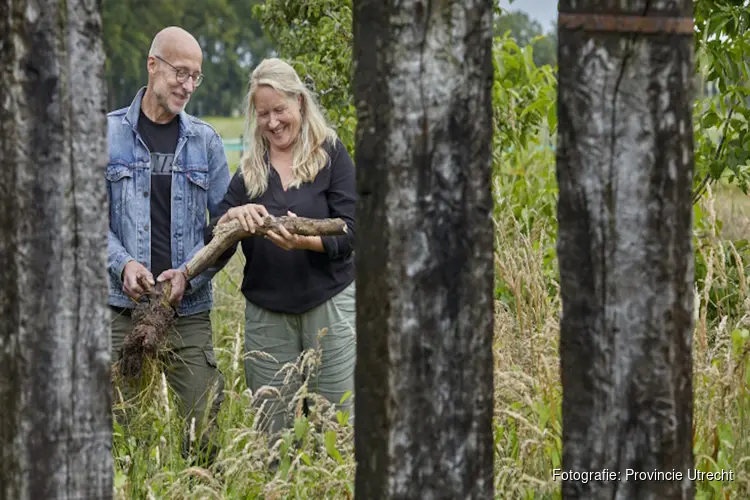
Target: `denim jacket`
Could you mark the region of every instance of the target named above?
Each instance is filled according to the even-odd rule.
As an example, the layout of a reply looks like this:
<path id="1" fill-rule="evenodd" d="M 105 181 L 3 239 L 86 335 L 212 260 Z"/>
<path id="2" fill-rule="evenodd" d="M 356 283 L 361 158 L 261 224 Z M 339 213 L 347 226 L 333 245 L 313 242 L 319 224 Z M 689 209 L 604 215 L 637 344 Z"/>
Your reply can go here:
<path id="1" fill-rule="evenodd" d="M 109 202 L 110 223 L 108 237 L 109 305 L 132 308 L 136 303 L 122 291 L 122 272 L 127 262 L 134 260 L 151 269 L 150 197 L 151 175 L 150 154 L 136 128 L 145 87 L 137 93 L 130 106 L 108 113 L 108 141 L 109 157 L 105 175 Z M 207 210 L 212 218 L 228 187 L 230 175 L 222 140 L 212 126 L 182 111 L 180 115 L 179 135 L 172 172 L 172 209 L 171 230 L 172 268 L 185 270 L 187 263 L 204 244 L 204 232 L 207 222 Z M 179 316 L 210 310 L 214 299 L 210 281 L 219 268 L 213 266 L 192 280 L 177 310 Z"/>

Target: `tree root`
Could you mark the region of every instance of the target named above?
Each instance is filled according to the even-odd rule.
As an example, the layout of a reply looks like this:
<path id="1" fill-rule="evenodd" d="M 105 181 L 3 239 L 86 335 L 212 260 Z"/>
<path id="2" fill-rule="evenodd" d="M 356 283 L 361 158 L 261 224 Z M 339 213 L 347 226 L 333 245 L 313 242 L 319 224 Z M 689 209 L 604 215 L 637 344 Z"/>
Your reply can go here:
<path id="1" fill-rule="evenodd" d="M 133 329 L 126 337 L 123 344 L 120 362 L 120 372 L 124 378 L 130 379 L 138 378 L 141 374 L 143 363 L 146 358 L 156 358 L 166 345 L 169 331 L 173 328 L 176 319 L 175 310 L 167 300 L 171 291 L 171 282 L 160 283 L 148 294 L 148 300 L 139 302 L 133 311 L 132 315 Z"/>
<path id="2" fill-rule="evenodd" d="M 132 314 L 133 329 L 125 338 L 119 362 L 119 371 L 123 378 L 131 380 L 139 378 L 146 358 L 156 358 L 165 349 L 169 332 L 174 326 L 176 319 L 175 309 L 168 301 L 171 291 L 171 282 L 157 283 L 155 288 L 144 283 L 140 284 L 147 289 L 146 300 L 138 303 Z M 320 236 L 345 234 L 348 228 L 342 219 L 311 219 L 299 217 L 266 217 L 263 226 L 257 227 L 255 235 L 244 231 L 239 221 L 233 220 L 215 227 L 212 240 L 186 264 L 188 281 L 214 264 L 223 253 L 243 238 L 251 236 L 263 236 L 270 230 L 278 231 L 280 227 L 286 228 L 290 233 L 308 236 Z"/>

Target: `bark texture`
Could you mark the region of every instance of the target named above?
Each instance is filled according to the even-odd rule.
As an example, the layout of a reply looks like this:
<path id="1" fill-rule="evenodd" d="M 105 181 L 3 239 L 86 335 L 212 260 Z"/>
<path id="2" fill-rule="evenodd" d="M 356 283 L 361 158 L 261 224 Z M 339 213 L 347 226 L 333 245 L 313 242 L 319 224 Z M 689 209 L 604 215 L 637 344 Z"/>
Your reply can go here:
<path id="1" fill-rule="evenodd" d="M 692 219 L 693 136 L 692 115 L 694 60 L 692 36 L 673 34 L 626 34 L 559 29 L 559 118 L 557 163 L 559 236 L 558 243 L 562 304 L 560 350 L 563 391 L 563 471 L 581 473 L 608 470 L 619 474 L 618 480 L 562 481 L 563 498 L 600 499 L 691 499 L 695 491 L 686 474 L 692 467 L 692 386 L 693 278 Z M 560 0 L 560 12 L 692 17 L 691 0 L 666 1 Z M 669 480 L 654 473 L 682 472 L 682 480 Z M 649 473 L 653 479 L 636 479 L 629 471 Z"/>
<path id="2" fill-rule="evenodd" d="M 491 173 L 492 0 L 354 0 L 354 94 L 358 115 L 356 150 L 358 196 L 357 279 L 358 361 L 356 371 L 356 494 L 358 498 L 476 499 L 493 497 L 493 444 L 491 424 L 493 395 L 492 345 L 493 325 L 493 243 Z"/>
<path id="3" fill-rule="evenodd" d="M 92 0 L 52 1 L 0 0 L 0 283 L 0 464 L 0 499 L 103 499 L 112 497 L 112 447 L 109 316 L 106 306 L 107 287 L 106 258 L 107 200 L 102 170 L 106 162 L 106 118 L 99 2 Z"/>

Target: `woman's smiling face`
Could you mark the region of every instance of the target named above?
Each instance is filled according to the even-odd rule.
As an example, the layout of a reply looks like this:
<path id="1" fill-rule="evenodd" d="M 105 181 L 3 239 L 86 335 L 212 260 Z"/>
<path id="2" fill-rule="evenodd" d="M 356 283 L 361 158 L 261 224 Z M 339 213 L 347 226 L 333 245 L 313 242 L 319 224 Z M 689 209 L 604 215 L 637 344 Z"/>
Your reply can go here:
<path id="1" fill-rule="evenodd" d="M 260 86 L 255 93 L 254 102 L 257 123 L 263 135 L 268 141 L 272 148 L 278 151 L 286 151 L 294 144 L 300 132 L 302 119 L 301 112 L 301 98 L 290 97 L 268 86 Z"/>

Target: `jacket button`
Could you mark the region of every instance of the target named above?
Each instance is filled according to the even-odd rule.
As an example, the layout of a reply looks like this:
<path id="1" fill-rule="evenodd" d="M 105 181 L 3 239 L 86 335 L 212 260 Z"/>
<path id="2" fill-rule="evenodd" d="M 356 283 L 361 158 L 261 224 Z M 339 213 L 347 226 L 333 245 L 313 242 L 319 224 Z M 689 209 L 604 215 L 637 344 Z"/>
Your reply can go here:
<path id="1" fill-rule="evenodd" d="M 149 227 L 149 225 L 147 224 L 144 225 L 144 230 L 148 231 Z"/>
<path id="2" fill-rule="evenodd" d="M 144 191 L 143 194 L 144 197 L 148 197 L 148 193 L 149 195 L 148 191 Z"/>

